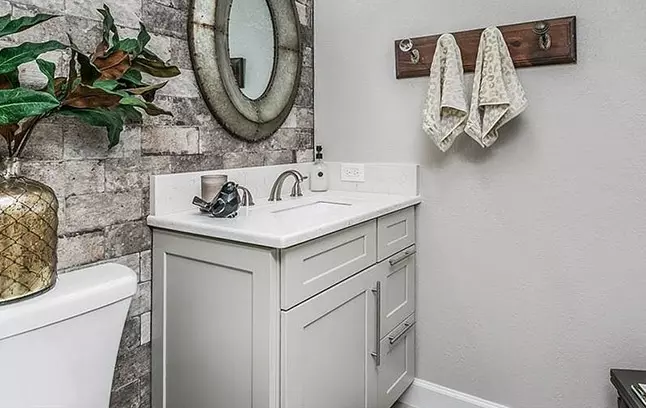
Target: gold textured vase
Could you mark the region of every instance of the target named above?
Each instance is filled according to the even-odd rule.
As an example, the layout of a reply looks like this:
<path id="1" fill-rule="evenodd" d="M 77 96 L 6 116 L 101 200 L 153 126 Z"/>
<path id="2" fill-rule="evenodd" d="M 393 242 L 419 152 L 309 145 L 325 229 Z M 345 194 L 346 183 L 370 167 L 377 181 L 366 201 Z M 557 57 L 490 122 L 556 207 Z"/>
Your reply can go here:
<path id="1" fill-rule="evenodd" d="M 44 292 L 51 288 L 56 283 L 58 211 L 58 201 L 52 189 L 42 183 L 20 176 L 20 162 L 15 158 L 3 158 L 0 176 L 0 305 Z"/>

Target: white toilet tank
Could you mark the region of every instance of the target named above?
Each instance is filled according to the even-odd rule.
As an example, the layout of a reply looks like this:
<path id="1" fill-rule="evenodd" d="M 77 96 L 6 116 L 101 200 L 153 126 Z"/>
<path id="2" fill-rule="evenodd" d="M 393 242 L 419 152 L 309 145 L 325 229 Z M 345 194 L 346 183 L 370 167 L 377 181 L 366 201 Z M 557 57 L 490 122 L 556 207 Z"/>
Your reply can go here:
<path id="1" fill-rule="evenodd" d="M 106 264 L 61 275 L 55 287 L 48 293 L 25 301 L 0 307 L 0 408 L 108 408 L 114 368 L 121 336 L 131 299 L 136 290 L 136 275 L 131 269 L 120 265 Z"/>

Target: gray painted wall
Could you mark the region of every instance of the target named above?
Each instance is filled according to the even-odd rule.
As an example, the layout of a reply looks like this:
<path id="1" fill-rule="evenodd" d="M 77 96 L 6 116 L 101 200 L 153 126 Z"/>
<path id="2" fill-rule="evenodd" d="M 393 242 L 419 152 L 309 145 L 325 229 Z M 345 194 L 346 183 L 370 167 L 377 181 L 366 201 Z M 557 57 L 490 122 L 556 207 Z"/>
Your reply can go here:
<path id="1" fill-rule="evenodd" d="M 150 233 L 145 221 L 149 207 L 149 178 L 151 174 L 174 173 L 240 167 L 270 165 L 312 160 L 313 130 L 313 89 L 311 0 L 297 2 L 303 28 L 305 59 L 303 77 L 295 108 L 282 129 L 270 139 L 256 144 L 242 142 L 226 133 L 213 118 L 200 97 L 189 58 L 186 36 L 187 0 L 0 0 L 0 14 L 12 13 L 17 16 L 39 12 L 48 12 L 65 16 L 18 35 L 1 39 L 0 46 L 10 46 L 23 41 L 42 41 L 53 38 L 67 44 L 66 31 L 70 32 L 77 44 L 88 52 L 100 39 L 100 16 L 96 11 L 104 2 L 110 5 L 123 34 L 135 34 L 140 19 L 152 34 L 151 47 L 157 54 L 179 66 L 183 72 L 182 76 L 171 80 L 168 86 L 158 93 L 159 105 L 176 113 L 173 118 L 147 118 L 143 124 L 132 125 L 123 133 L 121 145 L 108 152 L 106 132 L 69 120 L 56 119 L 40 125 L 26 154 L 23 173 L 48 184 L 55 190 L 60 202 L 60 227 L 59 266 L 62 272 L 90 264 L 107 261 L 125 264 L 135 270 L 140 276 L 139 290 L 133 302 L 123 335 L 114 381 L 111 407 L 150 407 L 150 327 L 151 315 Z M 42 80 L 35 67 L 26 67 L 21 78 L 30 83 Z M 60 63 L 64 58 L 62 54 L 51 53 L 46 58 Z"/>
<path id="2" fill-rule="evenodd" d="M 609 367 L 646 367 L 646 206 L 646 112 L 646 55 L 644 51 L 646 4 L 641 0 L 448 1 L 332 0 L 316 3 L 316 141 L 324 144 L 329 161 L 358 161 L 421 162 L 424 201 L 419 212 L 418 377 L 516 408 L 583 408 L 616 406 L 608 377 Z M 530 109 L 504 131 L 497 146 L 485 151 L 464 135 L 448 154 L 441 154 L 420 130 L 422 105 L 427 83 L 425 79 L 396 81 L 394 76 L 393 39 L 574 14 L 579 18 L 579 65 L 523 69 L 519 72 L 530 99 Z"/>

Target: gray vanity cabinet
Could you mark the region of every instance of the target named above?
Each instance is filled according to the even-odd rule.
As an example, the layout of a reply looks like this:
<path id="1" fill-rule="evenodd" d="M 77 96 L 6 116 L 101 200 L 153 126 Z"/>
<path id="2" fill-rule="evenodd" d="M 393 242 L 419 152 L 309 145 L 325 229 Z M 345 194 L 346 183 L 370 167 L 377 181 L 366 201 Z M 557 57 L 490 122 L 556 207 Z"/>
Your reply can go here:
<path id="1" fill-rule="evenodd" d="M 411 207 L 287 249 L 275 249 L 161 230 L 153 228 L 153 408 L 329 408 L 390 408 L 413 381 L 415 342 L 415 241 L 414 208 Z"/>

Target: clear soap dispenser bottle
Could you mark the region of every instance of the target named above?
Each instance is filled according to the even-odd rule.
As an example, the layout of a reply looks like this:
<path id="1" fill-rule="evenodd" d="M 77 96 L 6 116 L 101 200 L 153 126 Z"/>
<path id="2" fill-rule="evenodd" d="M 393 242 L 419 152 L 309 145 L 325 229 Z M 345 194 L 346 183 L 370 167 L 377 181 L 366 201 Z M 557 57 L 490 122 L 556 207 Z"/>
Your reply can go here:
<path id="1" fill-rule="evenodd" d="M 324 192 L 328 190 L 329 186 L 328 174 L 328 170 L 327 166 L 323 161 L 323 155 L 322 150 L 324 149 L 320 145 L 316 147 L 316 159 L 310 174 L 310 190 L 314 192 Z"/>

